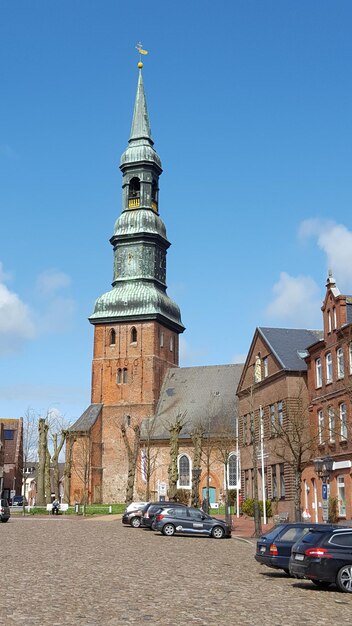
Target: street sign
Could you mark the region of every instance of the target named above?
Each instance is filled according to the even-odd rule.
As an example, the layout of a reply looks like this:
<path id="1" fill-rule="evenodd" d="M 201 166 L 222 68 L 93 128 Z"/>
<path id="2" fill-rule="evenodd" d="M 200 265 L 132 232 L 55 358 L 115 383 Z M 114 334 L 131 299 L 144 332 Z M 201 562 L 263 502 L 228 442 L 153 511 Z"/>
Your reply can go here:
<path id="1" fill-rule="evenodd" d="M 328 521 L 329 512 L 328 509 L 328 500 L 326 499 L 324 499 L 322 503 L 322 511 L 323 521 L 326 522 Z"/>
<path id="2" fill-rule="evenodd" d="M 323 501 L 327 500 L 328 498 L 328 485 L 325 483 L 323 483 L 322 486 L 322 497 Z"/>

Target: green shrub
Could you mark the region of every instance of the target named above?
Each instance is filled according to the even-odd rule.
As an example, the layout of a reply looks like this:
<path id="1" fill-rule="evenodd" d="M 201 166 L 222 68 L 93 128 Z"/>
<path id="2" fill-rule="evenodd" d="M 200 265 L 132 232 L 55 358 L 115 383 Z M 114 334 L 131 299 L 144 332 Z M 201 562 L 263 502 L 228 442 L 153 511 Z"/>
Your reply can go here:
<path id="1" fill-rule="evenodd" d="M 250 517 L 254 517 L 254 500 L 253 498 L 249 498 L 245 500 L 244 500 L 241 507 L 242 513 L 249 516 Z M 266 500 L 266 513 L 268 517 L 272 517 L 272 511 L 271 502 L 270 500 Z M 263 503 L 260 499 L 259 503 L 260 511 L 261 516 L 263 516 Z"/>

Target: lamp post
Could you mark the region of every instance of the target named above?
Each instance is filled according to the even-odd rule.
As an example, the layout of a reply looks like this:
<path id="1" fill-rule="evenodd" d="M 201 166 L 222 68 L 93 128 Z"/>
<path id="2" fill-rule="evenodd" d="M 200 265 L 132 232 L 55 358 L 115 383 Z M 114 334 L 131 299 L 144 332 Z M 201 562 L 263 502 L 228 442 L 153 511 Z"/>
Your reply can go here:
<path id="1" fill-rule="evenodd" d="M 199 504 L 199 481 L 201 473 L 201 469 L 199 468 L 193 468 L 192 471 L 192 484 L 193 482 L 192 505 L 198 508 Z"/>
<path id="2" fill-rule="evenodd" d="M 332 473 L 334 460 L 331 456 L 326 456 L 325 458 L 319 458 L 314 460 L 314 467 L 315 471 L 318 476 L 322 481 L 322 507 L 323 519 L 324 523 L 327 523 L 329 516 L 328 506 L 329 486 L 330 477 Z"/>

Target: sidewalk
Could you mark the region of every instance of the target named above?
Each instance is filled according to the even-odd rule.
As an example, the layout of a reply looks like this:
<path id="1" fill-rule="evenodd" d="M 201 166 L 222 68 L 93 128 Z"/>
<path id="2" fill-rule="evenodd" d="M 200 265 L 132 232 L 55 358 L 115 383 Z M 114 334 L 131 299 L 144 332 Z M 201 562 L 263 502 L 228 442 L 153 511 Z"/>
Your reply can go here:
<path id="1" fill-rule="evenodd" d="M 234 514 L 232 517 L 232 536 L 235 536 L 243 538 L 251 539 L 255 540 L 255 532 L 254 519 L 249 517 L 245 515 L 241 515 L 238 519 Z M 269 519 L 267 524 L 262 524 L 262 534 L 274 525 L 271 519 Z"/>

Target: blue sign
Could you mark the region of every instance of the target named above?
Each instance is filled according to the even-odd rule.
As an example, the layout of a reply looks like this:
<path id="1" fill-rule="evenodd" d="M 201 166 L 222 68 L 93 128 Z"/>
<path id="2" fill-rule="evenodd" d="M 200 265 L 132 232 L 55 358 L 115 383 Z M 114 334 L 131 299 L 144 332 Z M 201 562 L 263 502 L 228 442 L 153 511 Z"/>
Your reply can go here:
<path id="1" fill-rule="evenodd" d="M 328 498 L 328 485 L 324 483 L 322 485 L 322 498 L 323 500 L 327 500 Z"/>

